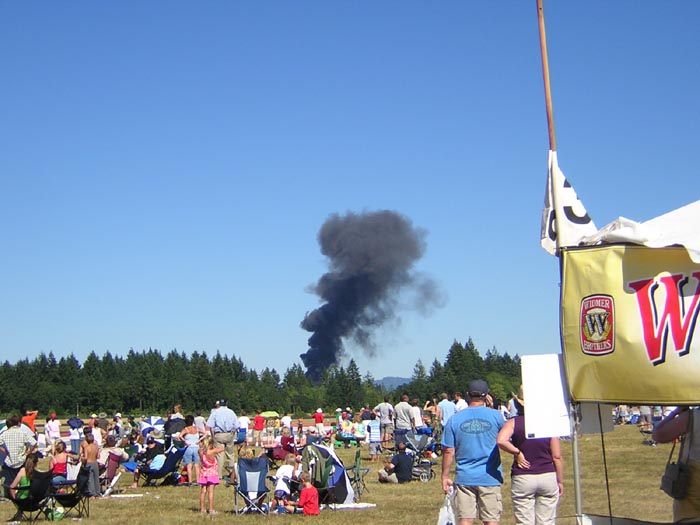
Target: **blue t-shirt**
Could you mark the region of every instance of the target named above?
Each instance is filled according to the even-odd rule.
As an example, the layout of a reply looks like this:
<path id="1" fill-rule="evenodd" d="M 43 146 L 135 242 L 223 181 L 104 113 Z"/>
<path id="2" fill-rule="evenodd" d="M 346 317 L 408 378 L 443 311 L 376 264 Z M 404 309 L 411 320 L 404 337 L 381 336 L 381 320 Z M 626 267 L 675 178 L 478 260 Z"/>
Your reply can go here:
<path id="1" fill-rule="evenodd" d="M 497 410 L 482 406 L 466 408 L 456 413 L 448 420 L 443 432 L 441 446 L 455 449 L 455 457 L 456 467 L 455 484 L 466 486 L 499 486 L 503 483 L 500 456 L 496 442 L 498 433 L 504 424 L 503 416 Z"/>
<path id="2" fill-rule="evenodd" d="M 446 399 L 444 399 L 438 403 L 438 407 L 440 408 L 441 412 L 441 423 L 444 427 L 450 418 L 456 411 L 456 407 L 454 403 Z"/>

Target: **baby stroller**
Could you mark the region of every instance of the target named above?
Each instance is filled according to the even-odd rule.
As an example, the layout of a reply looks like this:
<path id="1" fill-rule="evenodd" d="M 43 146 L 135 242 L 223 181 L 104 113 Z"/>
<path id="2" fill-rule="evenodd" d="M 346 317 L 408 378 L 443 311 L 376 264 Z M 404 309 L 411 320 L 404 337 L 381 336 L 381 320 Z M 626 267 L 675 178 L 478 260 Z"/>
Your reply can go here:
<path id="1" fill-rule="evenodd" d="M 406 446 L 407 452 L 413 456 L 413 467 L 412 472 L 413 478 L 425 482 L 432 480 L 436 475 L 433 469 L 437 462 L 431 459 L 428 455 L 432 456 L 431 452 L 434 448 L 435 439 L 430 435 L 421 433 L 417 434 L 412 432 L 408 432 L 405 437 Z"/>

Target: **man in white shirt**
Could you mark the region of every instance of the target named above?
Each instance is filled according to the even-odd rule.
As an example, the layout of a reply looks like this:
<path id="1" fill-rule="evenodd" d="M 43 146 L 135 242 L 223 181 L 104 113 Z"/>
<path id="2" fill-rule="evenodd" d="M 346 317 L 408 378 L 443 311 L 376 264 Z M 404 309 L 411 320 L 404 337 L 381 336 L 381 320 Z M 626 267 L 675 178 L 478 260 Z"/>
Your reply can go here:
<path id="1" fill-rule="evenodd" d="M 53 454 L 54 448 L 57 441 L 61 440 L 60 429 L 60 422 L 57 418 L 56 414 L 52 413 L 49 419 L 45 424 L 45 433 L 47 448 L 48 446 Z"/>
<path id="2" fill-rule="evenodd" d="M 244 411 L 241 416 L 238 418 L 239 426 L 239 430 L 243 430 L 243 429 L 247 432 L 249 428 L 250 423 L 250 419 L 246 414 Z"/>
<path id="3" fill-rule="evenodd" d="M 463 398 L 461 392 L 456 392 L 454 393 L 455 403 L 455 412 L 458 412 L 468 407 L 468 403 Z"/>

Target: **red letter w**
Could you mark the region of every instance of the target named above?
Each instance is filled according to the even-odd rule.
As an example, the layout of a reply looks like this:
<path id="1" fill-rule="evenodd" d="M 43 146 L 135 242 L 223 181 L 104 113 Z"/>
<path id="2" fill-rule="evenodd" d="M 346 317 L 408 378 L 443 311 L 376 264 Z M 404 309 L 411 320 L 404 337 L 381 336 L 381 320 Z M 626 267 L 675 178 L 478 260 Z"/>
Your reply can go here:
<path id="1" fill-rule="evenodd" d="M 695 280 L 695 290 L 689 295 L 690 303 L 689 308 L 685 311 L 684 289 L 690 280 L 682 274 L 646 279 L 628 283 L 635 292 L 643 328 L 644 340 L 649 360 L 655 365 L 665 362 L 667 340 L 670 333 L 675 349 L 679 355 L 684 355 L 689 352 L 694 330 L 700 307 L 700 272 L 692 272 L 692 276 Z M 661 291 L 665 292 L 665 298 L 657 297 Z M 657 299 L 664 300 L 662 304 L 657 305 Z"/>

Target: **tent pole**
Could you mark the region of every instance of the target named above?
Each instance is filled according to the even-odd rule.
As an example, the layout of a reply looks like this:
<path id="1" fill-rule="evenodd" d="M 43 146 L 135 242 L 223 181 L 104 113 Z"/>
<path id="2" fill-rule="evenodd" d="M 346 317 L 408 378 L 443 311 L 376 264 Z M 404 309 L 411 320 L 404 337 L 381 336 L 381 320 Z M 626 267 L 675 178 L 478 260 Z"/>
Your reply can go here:
<path id="1" fill-rule="evenodd" d="M 554 123 L 552 99 L 549 70 L 545 26 L 543 6 L 543 0 L 536 0 L 538 14 L 539 36 L 545 95 L 546 110 L 549 138 L 550 151 L 556 151 L 556 141 Z"/>
<path id="2" fill-rule="evenodd" d="M 573 416 L 571 420 L 573 467 L 574 493 L 575 512 L 577 525 L 583 525 L 582 504 L 582 498 L 580 472 L 579 440 L 580 430 L 580 421 L 581 415 L 580 404 L 571 402 L 571 413 Z"/>

